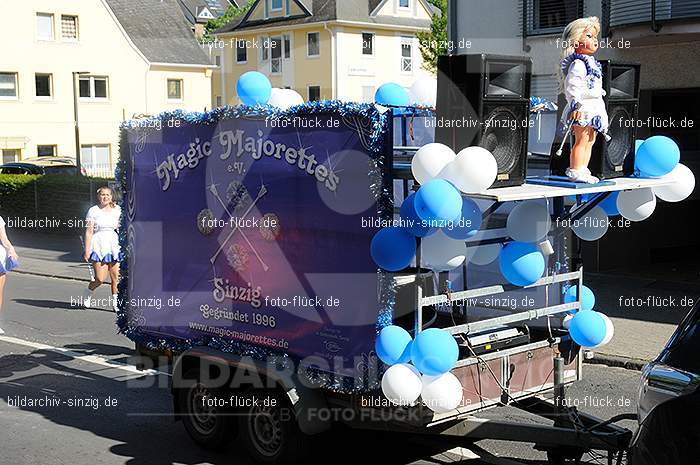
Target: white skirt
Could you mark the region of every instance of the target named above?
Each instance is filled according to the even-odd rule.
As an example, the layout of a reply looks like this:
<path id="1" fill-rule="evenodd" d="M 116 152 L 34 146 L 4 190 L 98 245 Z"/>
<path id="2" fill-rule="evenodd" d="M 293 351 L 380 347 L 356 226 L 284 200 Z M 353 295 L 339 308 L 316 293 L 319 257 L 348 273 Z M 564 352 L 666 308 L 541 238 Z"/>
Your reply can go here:
<path id="1" fill-rule="evenodd" d="M 94 233 L 91 242 L 91 250 L 90 261 L 106 263 L 112 263 L 121 259 L 121 254 L 118 236 L 116 232 L 112 230 L 105 230 Z"/>
<path id="2" fill-rule="evenodd" d="M 0 245 L 0 273 L 6 273 L 17 267 L 18 264 L 12 259 L 10 259 L 4 246 Z"/>
<path id="3" fill-rule="evenodd" d="M 581 100 L 578 110 L 581 114 L 580 118 L 576 120 L 575 124 L 583 127 L 590 126 L 598 132 L 607 136 L 609 123 L 605 103 L 603 98 L 585 98 Z M 566 124 L 569 115 L 571 111 L 571 103 L 570 101 L 562 114 L 562 123 Z"/>

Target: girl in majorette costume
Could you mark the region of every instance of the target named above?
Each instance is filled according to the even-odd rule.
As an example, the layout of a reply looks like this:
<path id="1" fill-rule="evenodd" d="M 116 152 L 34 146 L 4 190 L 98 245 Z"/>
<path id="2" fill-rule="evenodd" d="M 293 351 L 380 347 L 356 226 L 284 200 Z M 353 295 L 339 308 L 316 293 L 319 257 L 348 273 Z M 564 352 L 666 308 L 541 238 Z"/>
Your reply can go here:
<path id="1" fill-rule="evenodd" d="M 10 271 L 16 267 L 18 263 L 18 256 L 13 246 L 7 236 L 5 228 L 5 222 L 1 216 L 0 218 L 0 315 L 1 315 L 3 299 L 4 288 L 6 280 L 6 273 Z M 0 334 L 4 334 L 4 331 L 0 327 Z"/>
<path id="2" fill-rule="evenodd" d="M 105 186 L 98 189 L 97 194 L 99 204 L 89 208 L 86 218 L 86 223 L 84 260 L 93 266 L 93 279 L 89 284 L 83 296 L 83 303 L 85 308 L 90 308 L 92 303 L 92 292 L 103 283 L 109 274 L 111 279 L 112 305 L 115 311 L 117 310 L 117 285 L 119 278 L 119 262 L 121 254 L 117 232 L 120 222 L 121 208 L 113 202 L 114 193 L 111 188 Z"/>
<path id="3" fill-rule="evenodd" d="M 605 93 L 603 86 L 601 64 L 592 56 L 598 49 L 598 35 L 600 31 L 600 23 L 597 17 L 588 17 L 575 20 L 566 26 L 562 36 L 562 58 L 559 70 L 559 80 L 568 104 L 563 111 L 561 123 L 565 126 L 570 123 L 575 137 L 575 142 L 571 150 L 570 165 L 566 172 L 567 177 L 574 181 L 595 184 L 600 180 L 592 175 L 588 167 L 593 146 L 596 140 L 596 134 L 600 133 L 608 142 L 608 117 L 604 100 Z"/>

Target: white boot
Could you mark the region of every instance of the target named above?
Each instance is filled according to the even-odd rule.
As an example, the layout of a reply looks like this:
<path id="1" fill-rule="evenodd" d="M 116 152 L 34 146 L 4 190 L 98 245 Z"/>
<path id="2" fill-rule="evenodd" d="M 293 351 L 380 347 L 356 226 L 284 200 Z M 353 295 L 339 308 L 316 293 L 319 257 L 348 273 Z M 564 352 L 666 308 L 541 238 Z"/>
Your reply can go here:
<path id="1" fill-rule="evenodd" d="M 94 290 L 89 289 L 89 287 L 83 291 L 83 307 L 87 309 L 91 308 L 92 301 L 92 297 Z"/>

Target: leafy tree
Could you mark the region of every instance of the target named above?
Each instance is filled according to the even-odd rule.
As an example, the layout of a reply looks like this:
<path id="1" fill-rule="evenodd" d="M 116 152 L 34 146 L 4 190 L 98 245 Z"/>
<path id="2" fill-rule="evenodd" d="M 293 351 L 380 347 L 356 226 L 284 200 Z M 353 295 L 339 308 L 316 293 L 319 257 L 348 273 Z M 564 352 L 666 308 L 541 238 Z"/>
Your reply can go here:
<path id="1" fill-rule="evenodd" d="M 417 33 L 420 51 L 423 59 L 423 68 L 433 73 L 437 72 L 437 60 L 438 56 L 447 54 L 448 50 L 447 25 L 447 0 L 427 0 L 441 11 L 441 15 L 435 14 L 432 17 L 431 30 Z"/>
<path id="2" fill-rule="evenodd" d="M 209 20 L 205 26 L 205 32 L 202 41 L 207 42 L 213 40 L 213 32 L 222 27 L 247 12 L 254 2 L 256 0 L 249 0 L 246 4 L 240 7 L 232 6 L 234 5 L 229 6 L 223 15 L 217 18 Z"/>

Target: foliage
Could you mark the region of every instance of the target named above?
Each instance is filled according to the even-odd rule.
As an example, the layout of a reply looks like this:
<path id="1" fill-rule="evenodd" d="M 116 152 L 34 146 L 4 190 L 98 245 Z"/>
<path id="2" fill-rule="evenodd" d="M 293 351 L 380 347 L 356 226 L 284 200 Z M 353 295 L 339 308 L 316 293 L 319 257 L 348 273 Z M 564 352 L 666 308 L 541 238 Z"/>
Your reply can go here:
<path id="1" fill-rule="evenodd" d="M 204 43 L 213 40 L 213 32 L 224 26 L 248 11 L 248 10 L 256 0 L 249 0 L 246 4 L 240 7 L 237 7 L 233 5 L 229 6 L 225 12 L 221 17 L 209 20 L 205 26 L 205 33 L 202 39 Z"/>
<path id="2" fill-rule="evenodd" d="M 417 33 L 420 51 L 423 59 L 423 67 L 427 70 L 433 73 L 437 73 L 437 60 L 438 56 L 447 54 L 448 49 L 447 26 L 447 0 L 428 0 L 431 4 L 440 9 L 441 15 L 433 14 L 430 31 L 424 31 Z"/>

